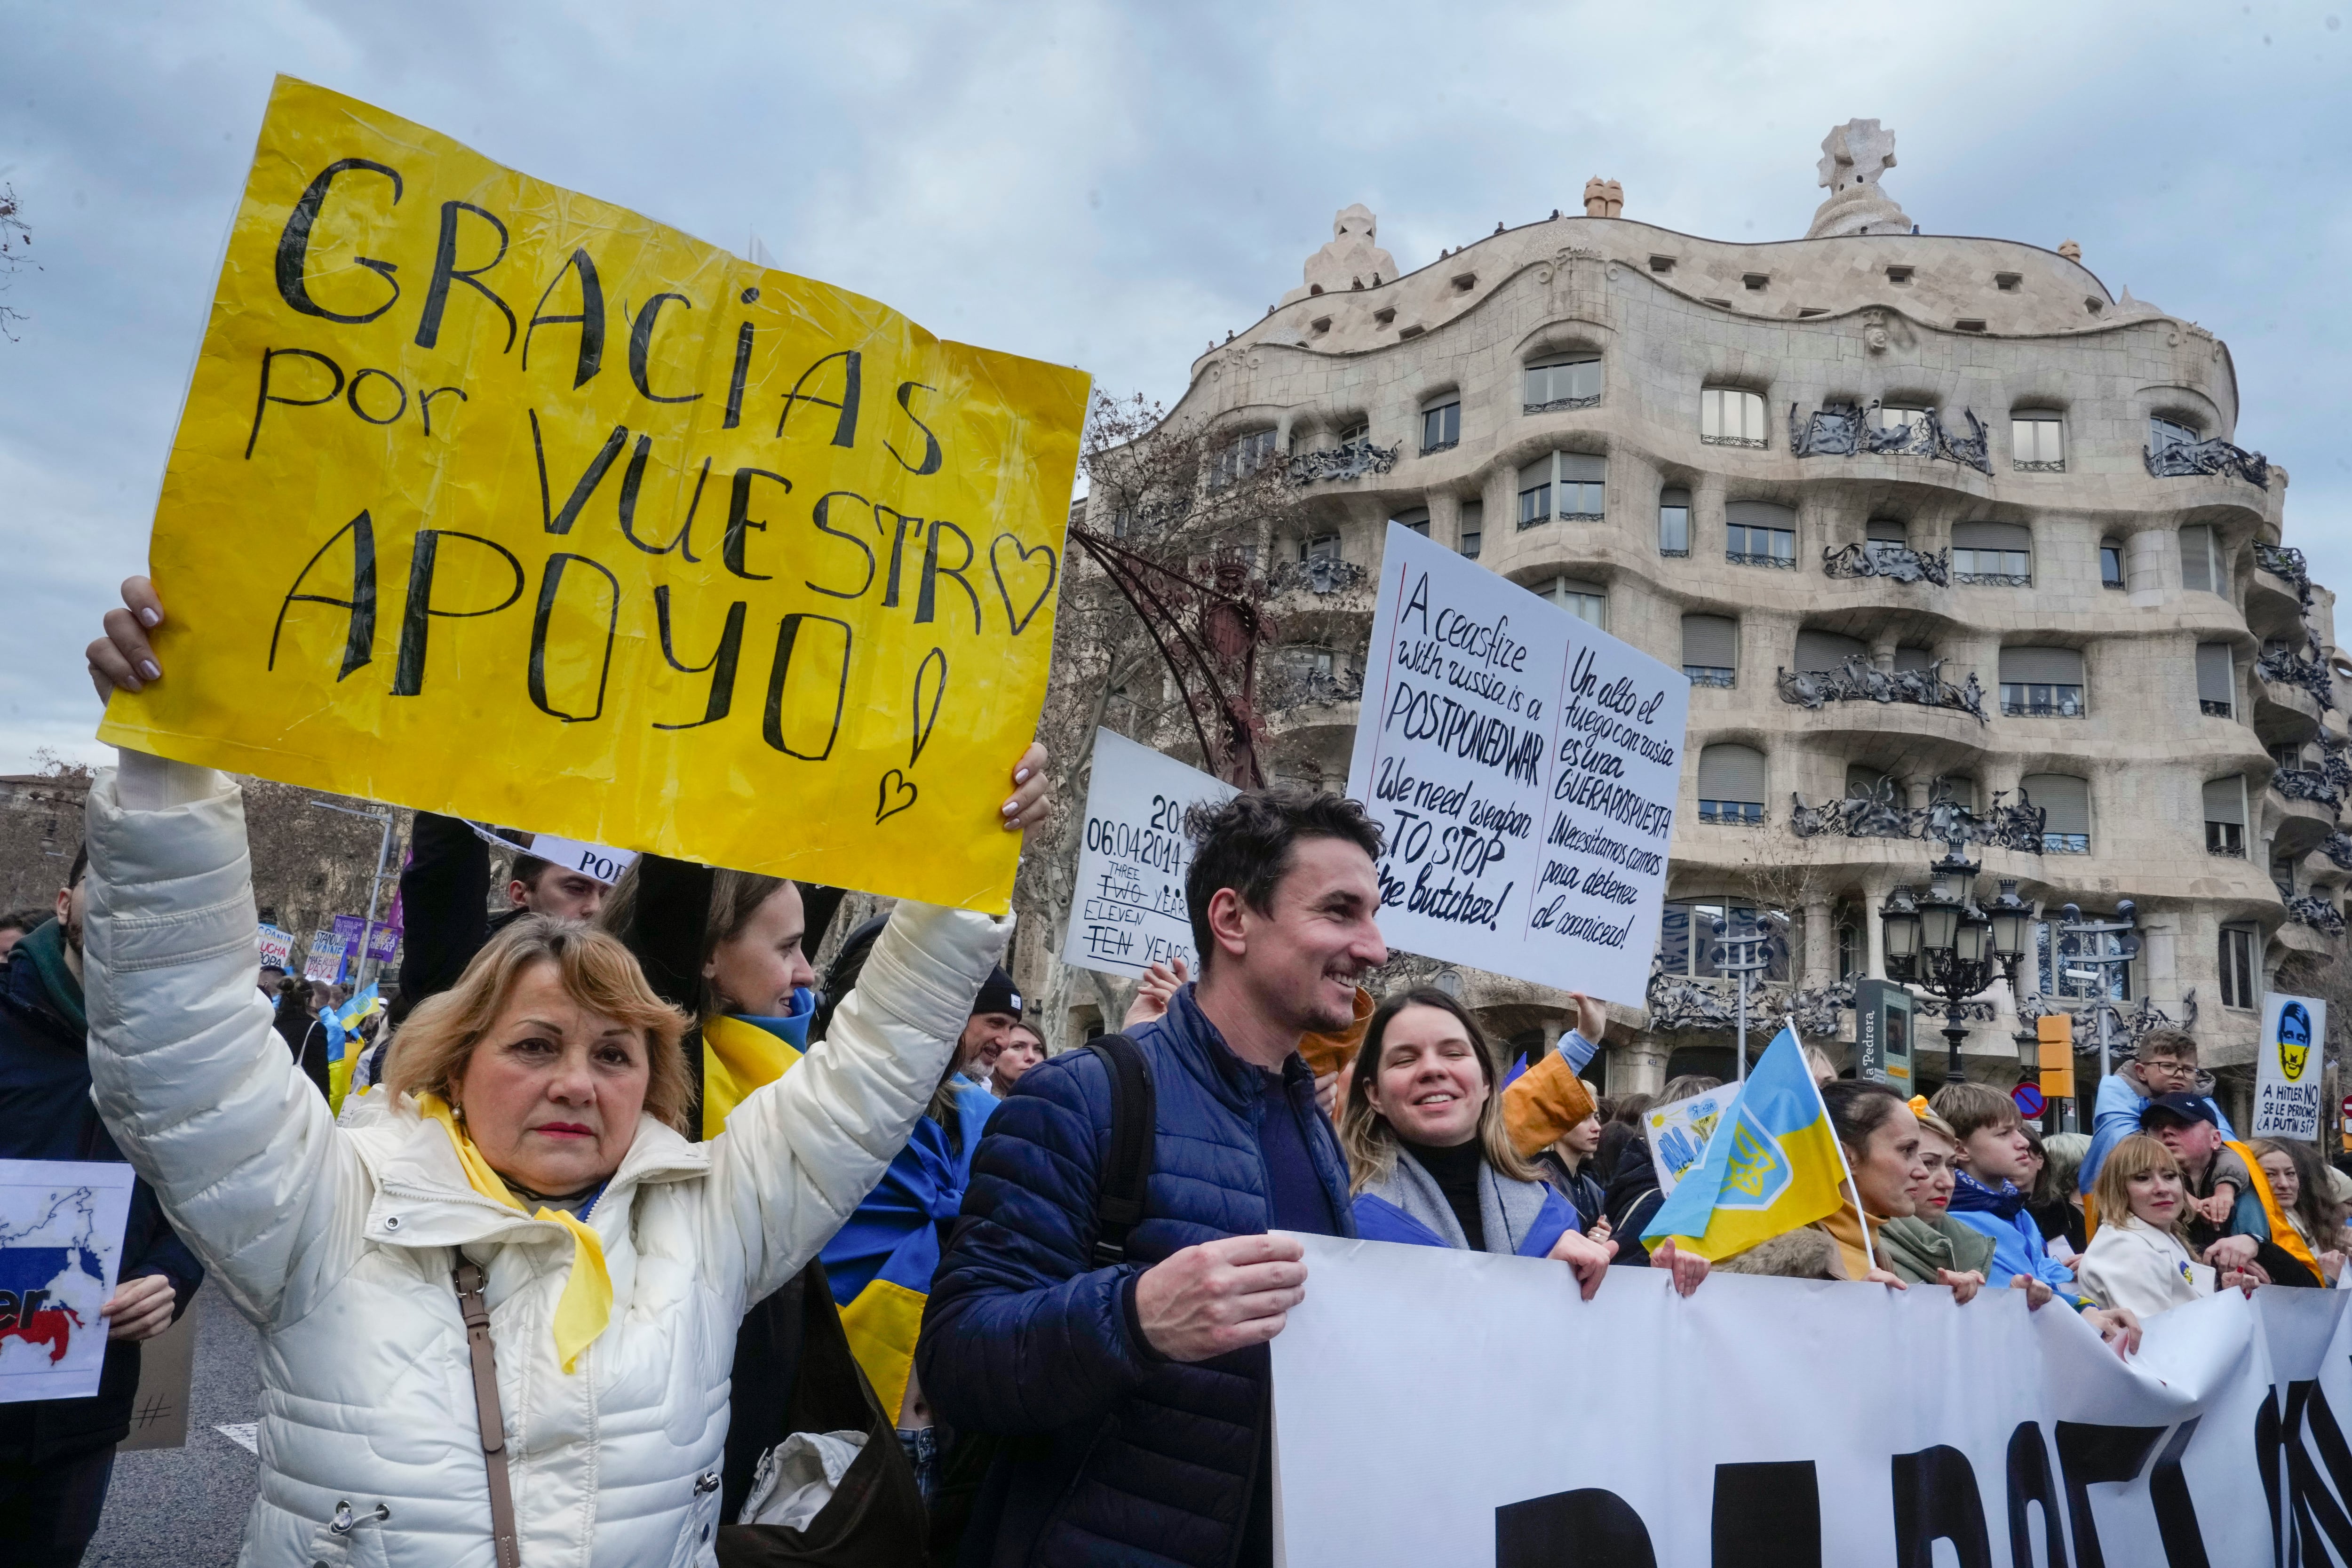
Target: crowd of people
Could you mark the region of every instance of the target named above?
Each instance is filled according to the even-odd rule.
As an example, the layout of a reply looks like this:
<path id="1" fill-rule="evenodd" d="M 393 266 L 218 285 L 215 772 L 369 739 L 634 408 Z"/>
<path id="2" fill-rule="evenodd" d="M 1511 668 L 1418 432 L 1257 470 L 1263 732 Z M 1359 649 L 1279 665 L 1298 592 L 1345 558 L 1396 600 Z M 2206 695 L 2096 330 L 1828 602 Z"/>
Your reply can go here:
<path id="1" fill-rule="evenodd" d="M 1376 999 L 1362 983 L 1389 958 L 1377 926 L 1379 830 L 1354 802 L 1297 790 L 1249 791 L 1192 815 L 1186 893 L 1202 971 L 1155 969 L 1117 1034 L 1049 1058 L 1002 959 L 1011 921 L 907 902 L 841 936 L 822 975 L 812 963 L 839 903 L 829 889 L 643 856 L 612 887 L 523 856 L 494 888 L 489 847 L 464 822 L 419 815 L 403 884 L 406 950 L 338 1114 L 312 1045 L 341 995 L 254 967 L 252 893 L 237 789 L 221 774 L 129 751 L 90 790 L 87 844 L 53 910 L 0 932 L 0 1156 L 130 1161 L 140 1176 L 99 1395 L 28 1406 L 0 1447 L 0 1530 L 30 1563 L 76 1563 L 96 1523 L 144 1341 L 169 1325 L 208 1272 L 262 1335 L 265 1394 L 249 1562 L 1266 1563 L 1274 1553 L 1269 1344 L 1309 1285 L 1298 1234 L 1365 1238 L 1562 1263 L 1589 1300 L 1622 1267 L 1661 1268 L 1684 1297 L 1721 1270 L 1949 1290 L 1959 1304 L 2013 1289 L 2035 1310 L 2074 1310 L 2126 1356 L 2148 1317 L 2216 1289 L 2335 1281 L 2352 1184 L 2301 1144 L 2239 1142 L 2198 1081 L 2194 1040 L 2159 1032 L 2101 1090 L 2092 1135 L 2042 1137 L 2000 1090 L 1958 1079 L 1919 1100 L 1807 1058 L 1851 1179 L 1840 1212 L 1720 1260 L 1643 1237 L 1664 1198 L 1645 1113 L 1721 1086 L 1685 1076 L 1652 1097 L 1596 1099 L 1580 1075 L 1607 1034 L 1606 1009 L 1585 995 L 1558 1047 L 1510 1064 L 1454 996 L 1425 988 Z M 163 608 L 137 578 L 89 656 L 100 691 L 163 679 L 150 639 Z M 1054 808 L 1033 746 L 989 832 L 1031 830 Z"/>

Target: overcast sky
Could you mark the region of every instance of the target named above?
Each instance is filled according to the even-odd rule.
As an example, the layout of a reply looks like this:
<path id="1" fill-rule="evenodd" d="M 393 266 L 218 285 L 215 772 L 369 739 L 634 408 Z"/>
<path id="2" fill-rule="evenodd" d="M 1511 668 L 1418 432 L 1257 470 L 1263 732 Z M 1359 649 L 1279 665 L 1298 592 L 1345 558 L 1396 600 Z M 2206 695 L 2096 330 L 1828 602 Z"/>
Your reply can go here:
<path id="1" fill-rule="evenodd" d="M 1193 355 L 1294 287 L 1340 205 L 1367 202 L 1400 265 L 1580 202 L 1589 174 L 1622 182 L 1627 216 L 1703 236 L 1755 240 L 1800 237 L 1821 198 L 1813 168 L 1823 132 L 1852 116 L 1878 117 L 1898 134 L 1898 165 L 1884 184 L 1925 231 L 2077 242 L 2104 281 L 2219 332 L 2231 347 L 2244 402 L 2237 438 L 2292 470 L 2286 530 L 2324 581 L 2352 587 L 2352 448 L 2345 439 L 2352 149 L 2344 0 L 2315 5 L 2023 4 L 1448 5 L 800 5 L 267 4 L 65 5 L 0 0 L 0 182 L 15 186 L 41 264 L 0 298 L 26 315 L 0 353 L 0 773 L 27 768 L 37 747 L 100 761 L 80 651 L 121 576 L 142 567 L 152 510 L 231 215 L 274 73 L 288 72 L 386 107 L 529 173 L 638 210 L 737 251 L 757 233 L 779 266 L 880 298 L 943 336 L 1086 367 L 1106 389 L 1174 400 Z"/>

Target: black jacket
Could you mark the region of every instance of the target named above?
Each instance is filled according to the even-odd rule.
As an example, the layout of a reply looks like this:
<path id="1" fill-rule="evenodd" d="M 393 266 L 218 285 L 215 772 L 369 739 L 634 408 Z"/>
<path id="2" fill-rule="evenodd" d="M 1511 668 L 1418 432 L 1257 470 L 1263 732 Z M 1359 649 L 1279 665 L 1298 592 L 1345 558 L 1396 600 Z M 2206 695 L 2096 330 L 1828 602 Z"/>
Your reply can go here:
<path id="1" fill-rule="evenodd" d="M 521 913 L 511 910 L 494 917 L 488 911 L 490 873 L 489 847 L 462 819 L 420 812 L 414 818 L 409 860 L 401 872 L 400 895 L 404 926 L 397 995 L 386 1009 L 387 1027 L 396 1026 L 419 1002 L 453 987 L 470 963 L 495 932 Z"/>
<path id="2" fill-rule="evenodd" d="M 1648 1256 L 1639 1238 L 1664 1202 L 1646 1135 L 1637 1134 L 1623 1143 L 1619 1162 L 1606 1189 L 1606 1211 L 1612 1224 L 1612 1234 L 1620 1244 L 1612 1262 L 1622 1265 L 1648 1266 Z"/>
<path id="3" fill-rule="evenodd" d="M 79 985 L 63 964 L 61 930 L 53 921 L 18 942 L 0 973 L 0 1159 L 121 1163 L 122 1157 L 94 1110 L 86 1044 L 87 1025 Z M 117 1341 L 109 1345 L 98 1394 L 89 1398 L 29 1402 L 10 1406 L 0 1425 L 0 1462 L 33 1463 L 120 1441 L 127 1436 L 140 1371 L 140 1346 Z M 134 1184 L 119 1278 L 161 1273 L 172 1281 L 176 1296 L 174 1317 L 184 1310 L 204 1277 L 201 1264 L 164 1221 L 154 1192 L 142 1180 Z"/>

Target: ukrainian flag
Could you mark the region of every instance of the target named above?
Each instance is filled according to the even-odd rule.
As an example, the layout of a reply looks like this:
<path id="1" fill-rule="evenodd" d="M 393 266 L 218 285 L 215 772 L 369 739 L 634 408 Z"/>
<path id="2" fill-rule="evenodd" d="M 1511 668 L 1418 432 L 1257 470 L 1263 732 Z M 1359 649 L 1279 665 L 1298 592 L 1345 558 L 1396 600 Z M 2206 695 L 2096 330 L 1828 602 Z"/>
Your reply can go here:
<path id="1" fill-rule="evenodd" d="M 1698 1164 L 1686 1172 L 1642 1237 L 1646 1245 L 1672 1237 L 1679 1249 L 1714 1261 L 1733 1256 L 1781 1234 L 1825 1218 L 1842 1207 L 1845 1164 L 1827 1112 L 1793 1029 L 1784 1026 L 1752 1070 L 1734 1108 L 1721 1118 Z"/>
<path id="2" fill-rule="evenodd" d="M 378 985 L 373 982 L 339 1010 L 329 1007 L 320 1014 L 329 1056 L 329 1095 L 331 1110 L 338 1114 L 345 1098 L 365 1038 L 358 1033 L 359 1023 L 382 1005 Z"/>

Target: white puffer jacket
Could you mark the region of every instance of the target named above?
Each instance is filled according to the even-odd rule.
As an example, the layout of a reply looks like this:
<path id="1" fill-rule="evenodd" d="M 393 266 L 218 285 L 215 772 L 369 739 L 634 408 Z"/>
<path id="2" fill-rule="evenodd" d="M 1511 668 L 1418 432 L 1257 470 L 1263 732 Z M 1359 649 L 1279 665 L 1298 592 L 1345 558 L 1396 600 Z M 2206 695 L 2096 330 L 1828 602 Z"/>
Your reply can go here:
<path id="1" fill-rule="evenodd" d="M 96 1103 L 117 1142 L 236 1307 L 261 1330 L 260 1490 L 248 1517 L 242 1564 L 488 1568 L 494 1560 L 470 1365 L 451 1274 L 458 1250 L 484 1265 L 523 1560 L 530 1566 L 710 1564 L 737 1326 L 746 1308 L 802 1269 L 878 1179 L 912 1129 L 1010 930 L 1010 921 L 902 902 L 824 1041 L 792 1072 L 743 1101 L 719 1139 L 694 1145 L 649 1118 L 587 1221 L 601 1237 L 614 1290 L 611 1322 L 567 1375 L 555 1360 L 551 1320 L 573 1253 L 568 1232 L 479 1196 L 467 1185 L 445 1131 L 404 1108 L 344 1129 L 290 1059 L 253 984 L 255 910 L 239 794 L 218 774 L 172 765 L 176 806 L 126 811 L 110 771 L 90 790 L 86 982 Z M 344 1503 L 355 1525 L 330 1529 Z"/>

